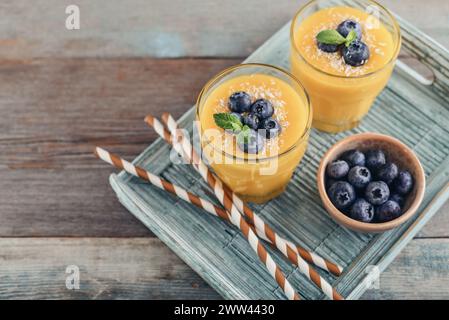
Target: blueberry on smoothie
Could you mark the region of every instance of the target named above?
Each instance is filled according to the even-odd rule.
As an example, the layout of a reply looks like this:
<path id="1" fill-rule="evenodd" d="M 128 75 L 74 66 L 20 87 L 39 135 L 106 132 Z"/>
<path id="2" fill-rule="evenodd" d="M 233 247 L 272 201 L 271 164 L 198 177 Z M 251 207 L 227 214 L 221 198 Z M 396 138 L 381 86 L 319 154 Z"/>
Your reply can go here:
<path id="1" fill-rule="evenodd" d="M 260 121 L 258 116 L 257 115 L 253 113 L 246 114 L 248 115 L 243 116 L 243 123 L 252 129 L 257 130 L 259 126 Z"/>
<path id="2" fill-rule="evenodd" d="M 346 64 L 353 66 L 359 66 L 364 65 L 369 58 L 370 54 L 368 46 L 363 42 L 359 40 L 356 40 L 351 42 L 348 46 L 344 45 L 341 50 L 343 58 Z"/>
<path id="3" fill-rule="evenodd" d="M 325 52 L 332 53 L 337 52 L 339 48 L 339 45 L 332 44 L 328 44 L 317 41 L 317 45 L 320 50 Z"/>
<path id="4" fill-rule="evenodd" d="M 281 131 L 281 126 L 277 120 L 272 118 L 269 118 L 262 120 L 259 125 L 259 129 L 264 130 L 265 130 L 265 137 L 268 139 L 273 138 L 279 135 Z"/>
<path id="5" fill-rule="evenodd" d="M 248 112 L 251 106 L 251 98 L 249 94 L 245 92 L 241 91 L 240 92 L 236 92 L 232 94 L 229 98 L 228 105 L 230 110 L 233 112 L 239 113 Z"/>
<path id="6" fill-rule="evenodd" d="M 346 38 L 352 29 L 355 31 L 357 36 L 356 39 L 359 40 L 362 38 L 362 30 L 361 25 L 357 22 L 353 20 L 346 20 L 342 22 L 337 26 L 337 32 L 341 34 L 342 36 Z"/>
<path id="7" fill-rule="evenodd" d="M 252 130 L 251 130 L 248 135 L 247 139 L 237 139 L 237 143 L 240 149 L 245 152 L 248 153 L 252 154 L 256 154 L 263 150 L 264 146 L 264 140 L 256 131 Z"/>
<path id="8" fill-rule="evenodd" d="M 271 102 L 265 99 L 258 99 L 251 105 L 250 109 L 251 113 L 252 113 L 258 116 L 260 120 L 264 119 L 269 118 L 273 115 L 274 111 L 273 104 L 272 106 Z"/>

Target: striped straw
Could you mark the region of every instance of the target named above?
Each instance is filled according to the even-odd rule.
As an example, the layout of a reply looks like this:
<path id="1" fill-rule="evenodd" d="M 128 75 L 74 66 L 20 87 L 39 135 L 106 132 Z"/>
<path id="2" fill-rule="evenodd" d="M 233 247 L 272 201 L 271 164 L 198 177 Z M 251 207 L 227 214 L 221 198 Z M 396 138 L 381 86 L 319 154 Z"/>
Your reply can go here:
<path id="1" fill-rule="evenodd" d="M 224 210 L 215 206 L 211 203 L 194 195 L 179 187 L 147 171 L 140 167 L 136 166 L 114 154 L 110 153 L 102 148 L 96 147 L 95 152 L 96 156 L 104 161 L 137 177 L 144 179 L 160 189 L 164 190 L 176 195 L 187 202 L 195 204 L 202 208 L 206 208 L 210 211 L 214 211 L 217 207 L 216 215 L 228 220 L 228 215 Z M 268 253 L 257 237 L 252 228 L 243 218 L 238 211 L 234 210 L 230 217 L 229 221 L 238 228 L 239 228 L 249 243 L 251 247 L 257 254 L 260 260 L 264 263 L 270 274 L 276 281 L 283 290 L 288 299 L 293 300 L 299 300 L 300 298 L 277 265 Z"/>
<path id="2" fill-rule="evenodd" d="M 251 219 L 262 223 L 263 227 L 261 229 L 268 233 L 274 233 L 277 238 L 284 241 L 286 243 L 297 253 L 308 262 L 313 264 L 337 276 L 341 275 L 343 268 L 340 266 L 321 257 L 313 252 L 309 251 L 282 238 L 277 234 L 265 223 L 256 216 L 252 218 L 250 217 L 253 216 L 252 211 L 231 189 L 224 184 L 222 184 L 225 191 L 231 197 L 238 209 Z M 171 132 L 175 132 L 178 128 L 177 122 L 167 113 L 165 113 L 161 116 L 163 121 Z M 191 148 L 192 157 L 196 164 L 200 159 L 193 148 Z M 170 133 L 166 132 L 162 133 L 166 135 Z M 165 139 L 171 143 L 171 136 L 170 140 Z"/>
<path id="3" fill-rule="evenodd" d="M 268 239 L 293 263 L 298 266 L 299 270 L 316 285 L 317 285 L 328 298 L 334 300 L 342 300 L 344 299 L 322 276 L 301 257 L 300 251 L 313 261 L 316 261 L 310 253 L 304 252 L 306 250 L 298 250 L 295 245 L 276 234 L 272 228 L 268 225 L 256 214 L 236 195 L 217 178 L 211 173 L 198 156 L 187 138 L 183 134 L 182 130 L 179 131 L 180 139 L 176 136 L 178 127 L 176 122 L 168 113 L 164 113 L 162 118 L 174 137 L 180 141 L 184 154 L 189 156 L 194 166 L 202 176 L 209 184 L 216 194 L 223 206 L 228 210 L 235 206 L 244 214 L 248 217 L 251 223 L 255 226 L 256 230 L 260 230 L 264 237 Z M 323 265 L 327 267 L 327 263 Z M 330 269 L 335 271 L 333 268 Z"/>

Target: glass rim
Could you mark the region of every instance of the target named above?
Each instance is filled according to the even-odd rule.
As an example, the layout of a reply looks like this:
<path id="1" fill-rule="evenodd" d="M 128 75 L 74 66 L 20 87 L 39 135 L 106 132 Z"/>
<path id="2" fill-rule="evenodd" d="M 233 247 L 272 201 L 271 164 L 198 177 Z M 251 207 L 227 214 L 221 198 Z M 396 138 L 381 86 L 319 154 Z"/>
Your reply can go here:
<path id="1" fill-rule="evenodd" d="M 301 89 L 306 99 L 306 108 L 308 112 L 306 126 L 301 136 L 286 150 L 276 155 L 267 157 L 251 159 L 252 158 L 245 158 L 239 157 L 233 154 L 230 154 L 224 150 L 217 150 L 216 146 L 212 146 L 213 150 L 219 152 L 226 157 L 230 157 L 233 159 L 242 160 L 245 162 L 263 162 L 278 158 L 287 154 L 294 150 L 307 138 L 312 126 L 313 111 L 309 95 L 300 81 L 294 75 L 283 69 L 272 65 L 261 63 L 243 63 L 229 67 L 223 70 L 210 79 L 201 90 L 196 103 L 196 116 L 199 121 L 200 133 L 200 141 L 202 136 L 202 128 L 200 116 L 200 105 L 204 95 L 210 90 L 212 86 L 225 76 L 236 70 L 253 67 L 259 67 L 273 70 L 282 74 L 283 74 L 295 82 Z M 201 140 L 200 142 L 201 148 L 203 148 Z"/>
<path id="2" fill-rule="evenodd" d="M 397 34 L 398 40 L 396 41 L 394 53 L 388 62 L 380 68 L 378 69 L 362 75 L 350 76 L 333 74 L 322 70 L 316 67 L 307 61 L 302 55 L 298 49 L 295 41 L 295 34 L 294 30 L 298 20 L 298 16 L 306 9 L 316 2 L 321 0 L 311 0 L 299 9 L 294 16 L 290 28 L 290 39 L 291 45 L 296 55 L 297 55 L 309 66 L 315 70 L 321 73 L 331 77 L 347 79 L 359 79 L 368 77 L 372 75 L 380 72 L 393 63 L 394 63 L 398 56 L 400 48 L 401 40 L 401 32 L 400 27 L 396 19 L 390 11 L 385 7 L 379 3 L 373 0 L 364 0 L 378 7 L 386 13 L 390 18 L 393 24 L 394 29 Z"/>

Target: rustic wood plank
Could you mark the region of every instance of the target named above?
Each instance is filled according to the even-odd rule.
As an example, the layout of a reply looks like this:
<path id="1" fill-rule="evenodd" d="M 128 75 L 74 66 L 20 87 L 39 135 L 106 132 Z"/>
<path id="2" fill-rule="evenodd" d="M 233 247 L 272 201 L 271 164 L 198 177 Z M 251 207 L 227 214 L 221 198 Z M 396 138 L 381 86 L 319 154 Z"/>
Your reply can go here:
<path id="1" fill-rule="evenodd" d="M 178 117 L 194 103 L 197 94 L 202 86 L 214 73 L 238 61 L 234 60 L 189 59 L 181 60 L 120 59 L 39 59 L 30 61 L 11 61 L 0 63 L 0 113 L 0 175 L 2 180 L 0 196 L 1 210 L 0 236 L 142 236 L 151 234 L 119 204 L 108 182 L 108 174 L 115 170 L 93 157 L 92 150 L 95 145 L 102 145 L 130 160 L 140 153 L 155 137 L 153 130 L 148 129 L 142 118 L 148 113 L 159 115 L 164 111 L 169 111 Z"/>
<path id="2" fill-rule="evenodd" d="M 80 239 L 58 238 L 1 238 L 0 246 L 0 299 L 167 299 L 191 299 L 220 298 L 203 280 L 157 239 L 136 238 L 126 239 L 100 238 L 84 238 Z M 68 274 L 65 273 L 67 265 L 77 265 L 80 271 L 80 290 L 67 290 L 65 283 Z"/>
<path id="3" fill-rule="evenodd" d="M 127 299 L 131 298 L 136 299 L 213 299 L 220 298 L 203 280 L 162 243 L 158 239 L 138 238 L 119 239 L 115 238 L 37 238 L 1 238 L 0 243 L 0 298 L 5 299 Z M 379 290 L 371 290 L 364 295 L 363 299 L 449 299 L 449 264 L 448 239 L 423 239 L 413 240 L 381 277 Z M 80 268 L 80 290 L 71 291 L 65 288 L 66 266 L 75 264 Z"/>
<path id="4" fill-rule="evenodd" d="M 295 13 L 306 1 L 279 0 L 275 2 L 268 0 L 253 0 L 249 1 L 229 0 L 218 3 L 204 0 L 172 0 L 168 6 L 165 0 L 131 0 L 124 2 L 102 0 L 98 1 L 79 0 L 75 3 L 81 8 L 81 29 L 69 31 L 65 29 L 65 8 L 69 3 L 56 0 L 48 0 L 37 5 L 31 5 L 25 0 L 6 0 L 0 4 L 2 15 L 0 34 L 0 58 L 23 59 L 37 57 L 171 57 L 201 56 L 246 57 L 292 17 Z M 390 9 L 408 20 L 446 46 L 449 46 L 449 36 L 447 32 L 447 13 L 449 9 L 449 2 L 438 0 L 408 0 L 405 6 L 403 2 L 392 0 L 380 0 Z"/>
<path id="5" fill-rule="evenodd" d="M 362 297 L 365 299 L 449 299 L 449 293 L 448 289 L 449 283 L 449 239 L 419 239 L 411 242 L 381 276 L 380 283 L 380 290 L 370 290 Z"/>

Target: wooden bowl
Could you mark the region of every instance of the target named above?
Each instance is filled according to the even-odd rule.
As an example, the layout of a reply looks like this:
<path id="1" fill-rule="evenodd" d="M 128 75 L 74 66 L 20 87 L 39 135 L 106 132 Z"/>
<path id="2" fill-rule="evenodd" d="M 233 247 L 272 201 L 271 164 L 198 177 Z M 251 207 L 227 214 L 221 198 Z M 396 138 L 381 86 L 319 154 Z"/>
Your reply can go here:
<path id="1" fill-rule="evenodd" d="M 341 140 L 331 147 L 323 157 L 320 164 L 317 175 L 317 182 L 319 193 L 325 208 L 332 218 L 338 223 L 350 229 L 361 232 L 378 233 L 386 231 L 396 227 L 402 224 L 414 215 L 422 201 L 425 190 L 425 176 L 424 171 L 419 160 L 412 150 L 395 138 L 385 135 L 374 133 L 363 133 L 350 136 Z M 352 149 L 357 149 L 363 152 L 372 149 L 379 149 L 385 152 L 388 161 L 396 162 L 400 170 L 406 169 L 411 173 L 414 179 L 414 186 L 412 191 L 407 196 L 403 209 L 403 214 L 399 217 L 393 220 L 382 223 L 366 223 L 355 220 L 347 216 L 333 205 L 327 194 L 325 186 L 325 173 L 328 163 L 338 159 L 341 154 Z"/>

